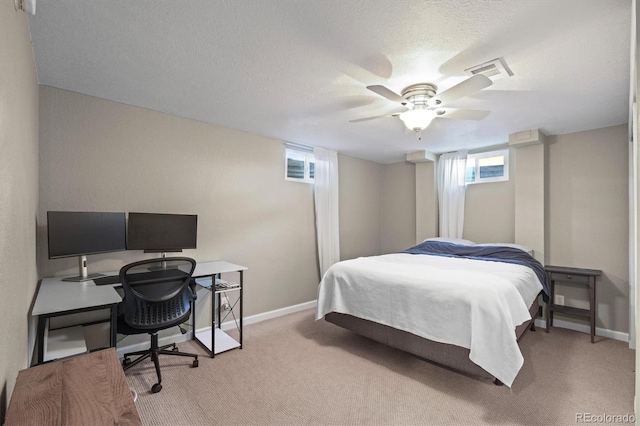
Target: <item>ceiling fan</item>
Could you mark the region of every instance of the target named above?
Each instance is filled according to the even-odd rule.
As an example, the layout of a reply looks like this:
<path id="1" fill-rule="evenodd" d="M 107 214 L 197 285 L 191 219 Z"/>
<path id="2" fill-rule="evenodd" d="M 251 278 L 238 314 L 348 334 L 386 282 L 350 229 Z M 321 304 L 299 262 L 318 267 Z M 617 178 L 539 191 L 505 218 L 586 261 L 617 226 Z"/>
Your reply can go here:
<path id="1" fill-rule="evenodd" d="M 420 140 L 420 132 L 428 126 L 434 118 L 440 117 L 444 118 L 470 120 L 481 120 L 488 115 L 490 111 L 469 109 L 445 108 L 444 106 L 458 99 L 476 92 L 490 86 L 493 82 L 483 74 L 477 74 L 448 89 L 438 93 L 437 86 L 431 83 L 422 83 L 410 85 L 402 90 L 400 95 L 381 85 L 366 86 L 373 92 L 394 102 L 400 103 L 402 107 L 382 115 L 352 120 L 349 122 L 358 122 L 391 116 L 398 116 L 408 128 L 414 131 Z"/>

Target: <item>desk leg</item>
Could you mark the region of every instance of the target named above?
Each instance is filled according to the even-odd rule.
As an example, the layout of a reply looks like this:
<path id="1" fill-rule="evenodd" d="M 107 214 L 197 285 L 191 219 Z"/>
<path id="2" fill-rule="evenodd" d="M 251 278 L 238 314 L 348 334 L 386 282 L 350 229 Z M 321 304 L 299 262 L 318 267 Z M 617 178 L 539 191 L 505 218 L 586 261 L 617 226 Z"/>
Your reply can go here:
<path id="1" fill-rule="evenodd" d="M 239 305 L 239 342 L 240 344 L 239 349 L 242 349 L 243 345 L 243 272 L 241 269 L 240 274 L 240 281 L 239 298 L 240 296 Z"/>
<path id="2" fill-rule="evenodd" d="M 591 343 L 594 343 L 595 329 L 595 314 L 596 310 L 595 291 L 596 291 L 595 286 L 595 277 L 590 275 L 589 280 L 590 306 L 590 313 L 591 339 Z"/>
<path id="3" fill-rule="evenodd" d="M 110 321 L 110 347 L 115 349 L 116 345 L 117 335 L 117 305 L 112 305 L 110 309 L 111 316 Z"/>
<path id="4" fill-rule="evenodd" d="M 44 360 L 44 349 L 45 329 L 47 324 L 48 318 L 43 315 L 38 316 L 37 335 L 37 365 L 42 364 Z"/>
<path id="5" fill-rule="evenodd" d="M 196 323 L 195 314 L 196 316 L 195 308 L 196 308 L 195 304 L 195 300 L 191 302 L 191 311 L 192 319 L 191 323 L 192 327 L 192 339 L 190 340 L 195 340 L 196 338 Z"/>
<path id="6" fill-rule="evenodd" d="M 552 324 L 551 324 L 553 316 L 553 314 L 551 311 L 551 306 L 553 302 L 555 282 L 552 280 L 550 280 L 550 292 L 549 301 L 547 302 L 546 309 L 545 319 L 546 325 L 546 333 L 549 333 L 549 330 Z"/>
<path id="7" fill-rule="evenodd" d="M 211 358 L 215 358 L 215 335 L 216 323 L 220 324 L 219 323 L 220 319 L 219 313 L 219 307 L 218 310 L 217 322 L 216 319 L 216 305 L 219 304 L 219 293 L 216 293 L 215 289 L 216 289 L 215 285 L 216 279 L 220 277 L 220 274 L 214 274 L 212 278 L 212 291 L 213 291 L 211 303 L 212 308 L 212 312 L 211 320 L 212 318 L 211 337 Z"/>

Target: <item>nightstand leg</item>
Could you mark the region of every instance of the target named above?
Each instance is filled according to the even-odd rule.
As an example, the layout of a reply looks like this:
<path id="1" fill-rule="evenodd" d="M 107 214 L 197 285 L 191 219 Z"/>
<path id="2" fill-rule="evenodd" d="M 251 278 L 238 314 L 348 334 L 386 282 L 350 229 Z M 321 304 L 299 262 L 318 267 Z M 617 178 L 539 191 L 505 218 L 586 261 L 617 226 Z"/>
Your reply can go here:
<path id="1" fill-rule="evenodd" d="M 549 330 L 552 325 L 553 317 L 553 315 L 551 307 L 553 303 L 554 294 L 555 290 L 555 284 L 554 280 L 550 280 L 550 291 L 549 300 L 546 305 L 546 313 L 545 317 L 546 327 L 546 333 L 549 333 Z"/>
<path id="2" fill-rule="evenodd" d="M 546 333 L 549 333 L 550 325 L 550 303 L 548 302 L 547 301 L 545 309 L 545 313 Z"/>

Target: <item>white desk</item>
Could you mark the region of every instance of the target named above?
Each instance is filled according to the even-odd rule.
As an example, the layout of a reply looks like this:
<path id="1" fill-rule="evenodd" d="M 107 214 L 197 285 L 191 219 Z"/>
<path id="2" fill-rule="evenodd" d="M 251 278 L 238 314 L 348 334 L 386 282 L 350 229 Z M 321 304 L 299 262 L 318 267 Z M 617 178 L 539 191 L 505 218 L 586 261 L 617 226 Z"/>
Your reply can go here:
<path id="1" fill-rule="evenodd" d="M 247 267 L 231 263 L 224 261 L 211 261 L 205 262 L 197 263 L 194 272 L 192 276 L 195 278 L 213 277 L 214 275 L 218 275 L 224 273 L 234 272 L 238 272 L 243 271 L 248 269 Z"/>
<path id="2" fill-rule="evenodd" d="M 123 300 L 115 289 L 119 284 L 97 286 L 93 281 L 76 282 L 62 281 L 62 277 L 51 277 L 42 279 L 35 297 L 35 302 L 31 312 L 32 316 L 38 316 L 37 343 L 37 363 L 41 364 L 44 360 L 44 341 L 49 318 L 58 316 L 103 309 L 110 309 L 110 347 L 116 347 L 116 332 L 117 306 Z M 224 261 L 198 262 L 193 274 L 193 278 L 202 278 L 209 277 L 213 279 L 223 273 L 240 272 L 240 324 L 242 324 L 242 272 L 248 268 Z M 195 340 L 195 309 L 193 309 L 192 317 L 194 328 L 193 327 Z M 240 348 L 242 344 L 242 325 L 240 331 Z M 105 275 L 117 275 L 119 272 L 112 272 Z M 212 328 L 212 339 L 215 327 L 215 319 Z M 215 309 L 214 303 L 212 303 L 212 316 Z M 216 354 L 212 352 L 212 356 Z"/>
<path id="3" fill-rule="evenodd" d="M 37 364 L 42 364 L 44 360 L 45 335 L 48 328 L 48 320 L 53 317 L 110 308 L 110 347 L 115 347 L 116 339 L 116 332 L 117 306 L 122 300 L 120 296 L 112 286 L 96 286 L 93 281 L 77 282 L 62 281 L 62 277 L 52 277 L 50 278 L 43 278 L 37 291 L 34 305 L 31 314 L 38 317 L 37 336 Z"/>

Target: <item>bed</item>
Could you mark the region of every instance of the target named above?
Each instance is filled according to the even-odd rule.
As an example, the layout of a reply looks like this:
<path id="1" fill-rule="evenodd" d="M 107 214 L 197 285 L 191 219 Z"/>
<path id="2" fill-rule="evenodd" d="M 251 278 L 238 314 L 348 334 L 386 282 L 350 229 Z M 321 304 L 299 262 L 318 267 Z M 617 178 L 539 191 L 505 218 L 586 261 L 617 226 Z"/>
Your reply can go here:
<path id="1" fill-rule="evenodd" d="M 548 292 L 548 281 L 543 266 L 522 249 L 503 245 L 476 245 L 470 242 L 459 244 L 447 241 L 426 241 L 401 253 L 358 258 L 337 263 L 326 272 L 318 288 L 318 303 L 316 316 L 365 336 L 467 374 L 493 379 L 510 387 L 524 361 L 517 340 L 532 324 L 539 310 L 538 297 L 541 292 L 546 299 Z"/>

